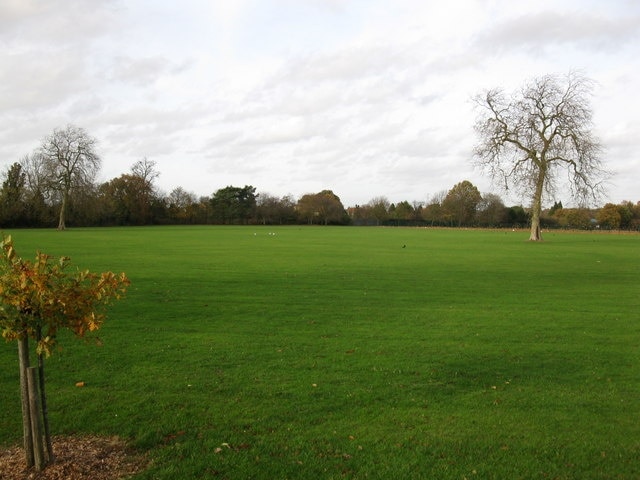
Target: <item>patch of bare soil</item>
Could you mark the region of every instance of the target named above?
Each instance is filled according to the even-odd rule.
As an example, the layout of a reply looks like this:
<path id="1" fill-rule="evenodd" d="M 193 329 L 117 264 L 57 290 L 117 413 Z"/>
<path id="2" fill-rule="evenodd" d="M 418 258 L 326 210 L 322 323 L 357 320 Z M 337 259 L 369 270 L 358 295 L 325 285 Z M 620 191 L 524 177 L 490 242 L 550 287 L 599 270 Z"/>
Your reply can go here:
<path id="1" fill-rule="evenodd" d="M 54 437 L 52 440 L 55 457 L 55 463 L 46 467 L 43 471 L 39 472 L 34 468 L 26 468 L 24 451 L 22 447 L 14 447 L 0 451 L 0 480 L 113 480 L 126 478 L 145 469 L 149 461 L 143 456 L 131 451 L 123 441 L 117 437 Z"/>

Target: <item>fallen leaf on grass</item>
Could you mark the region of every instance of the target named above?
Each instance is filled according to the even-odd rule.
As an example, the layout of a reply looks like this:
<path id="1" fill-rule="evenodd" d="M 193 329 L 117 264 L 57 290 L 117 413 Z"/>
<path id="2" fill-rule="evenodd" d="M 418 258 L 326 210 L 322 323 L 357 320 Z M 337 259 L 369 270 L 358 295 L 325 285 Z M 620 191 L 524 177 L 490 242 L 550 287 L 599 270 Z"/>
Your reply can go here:
<path id="1" fill-rule="evenodd" d="M 177 431 L 179 432 L 172 433 L 165 435 L 164 440 L 165 443 L 174 440 L 179 437 L 185 435 L 186 432 L 184 431 Z"/>
<path id="2" fill-rule="evenodd" d="M 224 442 L 221 446 L 214 449 L 214 454 L 219 454 L 225 449 L 221 448 L 224 447 L 229 450 L 237 451 L 246 450 L 250 449 L 251 446 L 249 444 L 245 443 L 240 444 L 236 446 L 233 446 L 228 443 Z"/>

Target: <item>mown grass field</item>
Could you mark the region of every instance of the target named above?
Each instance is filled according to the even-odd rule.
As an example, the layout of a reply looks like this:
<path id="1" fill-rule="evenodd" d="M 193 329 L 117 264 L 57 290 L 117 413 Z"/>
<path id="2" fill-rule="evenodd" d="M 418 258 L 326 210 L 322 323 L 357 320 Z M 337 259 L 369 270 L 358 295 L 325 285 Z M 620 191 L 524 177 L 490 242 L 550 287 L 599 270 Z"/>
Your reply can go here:
<path id="1" fill-rule="evenodd" d="M 135 478 L 320 479 L 356 478 L 391 479 L 640 479 L 640 235 L 547 233 L 543 244 L 528 243 L 527 232 L 382 228 L 245 227 L 161 227 L 120 229 L 28 230 L 11 232 L 19 255 L 31 258 L 36 250 L 72 257 L 74 265 L 95 270 L 125 271 L 133 282 L 127 298 L 114 307 L 100 334 L 102 347 L 63 337 L 63 350 L 48 360 L 46 367 L 51 424 L 54 434 L 118 434 L 151 457 L 150 469 Z M 21 432 L 16 345 L 0 343 L 0 446 L 19 443 Z"/>

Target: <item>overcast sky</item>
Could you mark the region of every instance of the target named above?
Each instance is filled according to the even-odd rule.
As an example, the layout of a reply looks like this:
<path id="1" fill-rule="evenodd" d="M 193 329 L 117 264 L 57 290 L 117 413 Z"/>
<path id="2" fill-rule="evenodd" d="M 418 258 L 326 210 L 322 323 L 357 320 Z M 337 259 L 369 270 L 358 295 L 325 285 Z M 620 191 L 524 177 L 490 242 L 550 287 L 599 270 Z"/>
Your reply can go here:
<path id="1" fill-rule="evenodd" d="M 349 207 L 381 195 L 392 201 L 423 201 L 467 178 L 483 192 L 501 192 L 470 165 L 475 115 L 470 97 L 490 87 L 516 88 L 532 77 L 578 70 L 596 82 L 592 102 L 596 132 L 605 147 L 604 165 L 614 172 L 606 201 L 640 200 L 640 0 L 627 0 L 125 0 L 0 0 L 0 167 L 2 171 L 38 146 L 44 136 L 71 122 L 98 139 L 103 165 L 98 181 L 106 181 L 127 172 L 143 156 L 155 162 L 161 174 L 156 183 L 166 193 L 179 186 L 201 197 L 228 185 L 254 185 L 258 192 L 295 196 L 331 188 Z M 569 196 L 561 194 L 557 198 L 567 205 Z M 520 199 L 503 196 L 507 202 L 520 203 Z"/>

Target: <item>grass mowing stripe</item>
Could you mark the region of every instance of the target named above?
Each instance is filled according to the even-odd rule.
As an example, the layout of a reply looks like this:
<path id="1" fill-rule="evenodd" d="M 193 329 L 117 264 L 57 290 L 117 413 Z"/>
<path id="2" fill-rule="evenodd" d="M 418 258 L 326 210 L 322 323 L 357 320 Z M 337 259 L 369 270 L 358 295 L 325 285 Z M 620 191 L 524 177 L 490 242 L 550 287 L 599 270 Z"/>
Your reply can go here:
<path id="1" fill-rule="evenodd" d="M 121 434 L 151 453 L 155 464 L 139 478 L 389 478 L 638 478 L 639 468 L 640 361 L 638 299 L 640 256 L 638 235 L 550 233 L 543 244 L 529 244 L 523 232 L 377 228 L 226 227 L 158 227 L 12 232 L 20 255 L 29 257 L 37 247 L 48 253 L 69 255 L 81 268 L 125 270 L 134 283 L 126 300 L 115 307 L 101 334 L 102 348 L 66 340 L 63 351 L 48 362 L 52 425 L 56 433 L 83 432 Z M 0 421 L 0 443 L 18 442 L 20 427 L 15 349 L 1 348 L 0 395 L 5 412 Z M 84 390 L 73 387 L 78 379 L 88 382 Z"/>

